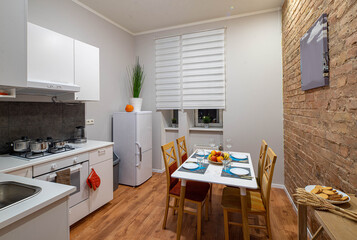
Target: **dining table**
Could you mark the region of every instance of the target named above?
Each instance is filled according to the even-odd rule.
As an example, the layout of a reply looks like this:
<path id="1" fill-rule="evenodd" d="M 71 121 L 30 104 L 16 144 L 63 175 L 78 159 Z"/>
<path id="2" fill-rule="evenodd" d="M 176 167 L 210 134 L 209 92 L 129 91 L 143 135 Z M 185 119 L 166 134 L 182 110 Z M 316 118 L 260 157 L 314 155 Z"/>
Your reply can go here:
<path id="1" fill-rule="evenodd" d="M 237 159 L 237 161 L 233 161 L 233 157 L 230 164 L 232 168 L 241 168 L 249 171 L 249 175 L 241 178 L 232 174 L 227 174 L 227 170 L 223 172 L 223 165 L 216 164 L 211 162 L 207 159 L 208 154 L 205 154 L 202 166 L 207 166 L 203 174 L 202 171 L 188 171 L 181 166 L 171 175 L 173 178 L 177 178 L 181 180 L 181 188 L 179 204 L 177 226 L 176 239 L 180 239 L 181 235 L 182 222 L 184 210 L 186 187 L 186 181 L 193 181 L 204 182 L 214 184 L 218 184 L 240 188 L 240 191 L 242 214 L 243 236 L 245 240 L 249 240 L 249 232 L 247 206 L 247 199 L 246 197 L 247 189 L 257 189 L 258 187 L 250 154 L 243 152 L 230 152 L 230 156 L 239 155 L 247 155 L 245 161 L 241 161 Z M 184 162 L 186 163 L 193 162 L 197 162 L 197 150 Z"/>

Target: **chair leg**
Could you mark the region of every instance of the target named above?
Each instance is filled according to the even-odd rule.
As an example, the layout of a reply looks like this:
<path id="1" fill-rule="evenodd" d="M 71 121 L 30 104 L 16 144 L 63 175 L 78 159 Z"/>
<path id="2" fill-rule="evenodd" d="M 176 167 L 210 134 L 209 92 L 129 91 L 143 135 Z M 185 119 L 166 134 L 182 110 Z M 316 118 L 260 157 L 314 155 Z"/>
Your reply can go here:
<path id="1" fill-rule="evenodd" d="M 201 238 L 201 230 L 202 224 L 201 226 L 202 218 L 202 203 L 199 203 L 197 207 L 197 240 L 200 240 Z"/>
<path id="2" fill-rule="evenodd" d="M 164 229 L 166 228 L 166 224 L 168 213 L 169 205 L 170 197 L 171 196 L 167 195 L 166 202 L 166 206 L 165 211 L 163 224 L 162 228 Z"/>
<path id="3" fill-rule="evenodd" d="M 178 199 L 176 198 L 174 198 L 174 206 L 177 207 L 178 207 Z M 173 209 L 173 215 L 177 214 L 176 213 L 176 209 Z"/>
<path id="4" fill-rule="evenodd" d="M 224 226 L 225 240 L 229 240 L 229 228 L 228 215 L 228 211 L 225 209 L 223 209 L 224 217 Z"/>
<path id="5" fill-rule="evenodd" d="M 208 211 L 209 213 L 209 204 L 208 206 L 209 202 L 208 204 L 207 198 L 204 204 L 205 204 L 205 220 L 208 221 L 209 220 L 209 216 Z"/>
<path id="6" fill-rule="evenodd" d="M 213 184 L 211 182 L 210 186 L 210 190 L 209 193 L 210 191 L 209 195 L 210 213 L 212 213 L 212 188 Z"/>
<path id="7" fill-rule="evenodd" d="M 265 217 L 266 223 L 268 235 L 269 239 L 272 240 L 271 226 L 270 221 L 270 217 L 268 213 L 265 215 Z"/>

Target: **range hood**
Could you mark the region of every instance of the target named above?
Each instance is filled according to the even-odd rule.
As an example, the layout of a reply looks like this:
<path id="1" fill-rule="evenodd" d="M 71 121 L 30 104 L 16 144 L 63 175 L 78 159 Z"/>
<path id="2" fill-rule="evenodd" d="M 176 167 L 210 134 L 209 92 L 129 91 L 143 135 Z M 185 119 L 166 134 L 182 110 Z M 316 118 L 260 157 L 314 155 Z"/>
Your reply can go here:
<path id="1" fill-rule="evenodd" d="M 32 80 L 28 80 L 27 83 L 27 88 L 21 88 L 17 89 L 17 93 L 19 94 L 34 95 L 45 95 L 52 96 L 65 94 L 70 93 L 79 92 L 81 88 L 77 85 L 65 83 L 53 82 L 36 81 Z"/>

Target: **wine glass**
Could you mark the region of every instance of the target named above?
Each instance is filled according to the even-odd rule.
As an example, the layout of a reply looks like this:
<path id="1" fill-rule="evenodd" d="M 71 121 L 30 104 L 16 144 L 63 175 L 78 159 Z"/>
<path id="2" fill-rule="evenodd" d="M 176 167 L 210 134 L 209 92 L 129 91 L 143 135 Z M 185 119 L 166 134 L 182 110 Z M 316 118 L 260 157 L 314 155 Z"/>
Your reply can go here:
<path id="1" fill-rule="evenodd" d="M 223 167 L 223 168 L 226 172 L 227 169 L 227 166 L 230 161 L 229 159 L 222 159 Z"/>
<path id="2" fill-rule="evenodd" d="M 228 138 L 226 140 L 226 147 L 228 154 L 230 154 L 230 150 L 232 146 L 231 144 L 231 140 L 232 139 Z"/>
<path id="3" fill-rule="evenodd" d="M 210 138 L 209 143 L 210 147 L 213 149 L 215 146 L 214 138 Z"/>

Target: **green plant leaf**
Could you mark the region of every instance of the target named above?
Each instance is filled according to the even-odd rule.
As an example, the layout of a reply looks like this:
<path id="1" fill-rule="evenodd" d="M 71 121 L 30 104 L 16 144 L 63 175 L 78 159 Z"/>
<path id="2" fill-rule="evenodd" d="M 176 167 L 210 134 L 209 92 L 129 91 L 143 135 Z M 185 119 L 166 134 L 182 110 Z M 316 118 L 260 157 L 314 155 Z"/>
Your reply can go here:
<path id="1" fill-rule="evenodd" d="M 140 65 L 139 58 L 140 57 L 137 57 L 135 65 L 131 68 L 133 69 L 128 68 L 129 82 L 129 87 L 131 92 L 131 96 L 134 98 L 139 98 L 141 92 L 145 77 L 144 72 L 144 67 Z"/>

